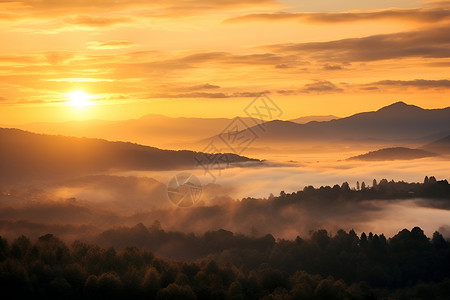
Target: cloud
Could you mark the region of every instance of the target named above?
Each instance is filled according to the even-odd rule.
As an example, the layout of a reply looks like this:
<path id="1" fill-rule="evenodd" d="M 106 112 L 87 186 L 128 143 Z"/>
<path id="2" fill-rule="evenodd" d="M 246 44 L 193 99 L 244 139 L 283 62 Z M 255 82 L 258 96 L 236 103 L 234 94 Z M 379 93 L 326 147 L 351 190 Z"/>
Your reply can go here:
<path id="1" fill-rule="evenodd" d="M 277 90 L 277 93 L 285 96 L 293 95 L 297 95 L 298 94 L 298 90 Z"/>
<path id="2" fill-rule="evenodd" d="M 286 69 L 290 67 L 286 64 L 277 64 L 275 67 L 275 68 L 280 69 Z"/>
<path id="3" fill-rule="evenodd" d="M 175 88 L 177 90 L 180 91 L 188 92 L 192 91 L 211 90 L 220 89 L 221 87 L 217 85 L 213 85 L 208 83 L 204 84 L 202 84 L 191 86 Z M 171 88 L 173 91 L 174 89 L 173 87 L 172 87 Z"/>
<path id="4" fill-rule="evenodd" d="M 170 94 L 160 95 L 157 97 L 155 98 L 159 98 L 160 96 L 164 96 L 161 98 L 228 98 L 229 96 L 224 93 L 218 93 L 198 92 L 190 92 L 192 93 L 174 94 Z"/>
<path id="5" fill-rule="evenodd" d="M 41 0 L 3 0 L 2 3 L 6 5 L 10 13 L 6 14 L 1 14 L 0 18 L 11 19 L 16 17 L 21 18 L 42 18 L 66 16 L 71 16 L 75 12 L 82 14 L 102 14 L 106 11 L 115 13 L 120 12 L 131 15 L 129 11 L 140 11 L 139 15 L 149 17 L 183 17 L 189 15 L 197 15 L 209 11 L 215 10 L 236 9 L 245 7 L 264 6 L 274 6 L 278 3 L 274 0 L 220 0 L 216 1 L 202 0 L 157 0 L 153 1 L 141 0 L 123 0 L 119 1 L 85 0 L 49 1 Z M 92 24 L 98 23 L 107 26 L 112 23 L 105 20 L 79 20 L 83 23 Z"/>
<path id="6" fill-rule="evenodd" d="M 281 95 L 288 96 L 292 95 L 296 95 L 304 93 L 315 93 L 319 94 L 330 93 L 339 93 L 344 91 L 343 89 L 337 86 L 333 83 L 329 81 L 325 80 L 316 80 L 312 83 L 306 84 L 302 87 L 303 88 L 297 89 L 277 90 L 276 92 Z"/>
<path id="7" fill-rule="evenodd" d="M 124 23 L 128 23 L 132 21 L 130 18 L 126 17 L 98 17 L 82 15 L 83 16 L 78 16 L 74 18 L 68 19 L 66 21 L 67 23 L 89 27 L 105 27 Z"/>
<path id="8" fill-rule="evenodd" d="M 77 55 L 73 52 L 67 51 L 53 51 L 45 53 L 45 57 L 48 63 L 52 65 L 57 65 L 66 63 L 75 57 Z"/>
<path id="9" fill-rule="evenodd" d="M 379 88 L 374 86 L 370 86 L 366 87 L 361 87 L 362 90 L 369 91 L 374 91 L 379 90 Z"/>
<path id="10" fill-rule="evenodd" d="M 269 93 L 269 91 L 265 91 L 263 92 L 241 92 L 227 93 L 219 92 L 215 93 L 203 92 L 195 92 L 175 94 L 165 93 L 167 94 L 161 94 L 151 95 L 150 98 L 241 98 L 246 98 L 251 97 L 251 98 L 260 96 L 263 93 Z"/>
<path id="11" fill-rule="evenodd" d="M 234 93 L 233 92 L 232 97 L 243 97 L 241 98 L 249 97 L 253 98 L 261 96 L 263 94 L 268 94 L 271 92 L 267 90 L 266 91 L 260 92 L 240 92 Z"/>
<path id="12" fill-rule="evenodd" d="M 16 15 L 11 13 L 0 13 L 0 20 L 10 21 L 15 20 L 19 18 L 20 17 Z"/>
<path id="13" fill-rule="evenodd" d="M 430 80 L 420 79 L 417 79 L 413 80 L 385 80 L 376 82 L 370 85 L 394 86 L 409 87 L 413 87 L 417 88 L 422 89 L 441 88 L 450 89 L 450 80 L 445 79 L 439 80 Z"/>
<path id="14" fill-rule="evenodd" d="M 340 65 L 335 65 L 325 64 L 323 68 L 325 70 L 342 70 L 342 66 Z"/>
<path id="15" fill-rule="evenodd" d="M 383 20 L 406 21 L 430 23 L 436 23 L 450 19 L 450 11 L 447 7 L 443 8 L 426 9 L 424 8 L 414 9 L 390 9 L 378 11 L 360 12 L 348 12 L 326 13 L 301 13 L 281 12 L 257 14 L 250 14 L 228 19 L 224 22 L 229 23 L 256 21 L 266 22 L 273 21 L 284 21 L 291 20 L 308 23 L 340 23 L 349 22 L 368 21 Z"/>
<path id="16" fill-rule="evenodd" d="M 344 90 L 342 89 L 337 87 L 336 85 L 329 81 L 325 80 L 317 80 L 317 81 L 313 83 L 307 84 L 301 89 L 301 92 L 310 93 L 310 92 L 323 93 L 330 93 L 341 92 Z"/>
<path id="17" fill-rule="evenodd" d="M 9 64 L 19 65 L 28 64 L 26 65 L 34 64 L 42 62 L 42 57 L 40 57 L 36 55 L 0 55 L 0 65 Z"/>
<path id="18" fill-rule="evenodd" d="M 208 83 L 201 85 L 197 85 L 190 88 L 195 89 L 217 89 L 221 87 L 217 85 L 212 85 Z"/>
<path id="19" fill-rule="evenodd" d="M 118 8 L 141 7 L 152 7 L 156 6 L 177 7 L 183 7 L 189 5 L 196 7 L 235 7 L 259 5 L 270 4 L 275 4 L 277 1 L 269 0 L 218 0 L 213 2 L 206 0 L 155 0 L 150 3 L 146 0 L 132 0 L 110 1 L 106 4 L 104 0 L 75 0 L 57 1 L 35 0 L 4 0 L 3 3 L 17 3 L 17 2 L 35 9 L 53 9 L 58 10 L 62 9 L 85 8 L 95 8 L 104 10 L 106 8 L 116 9 Z"/>
<path id="20" fill-rule="evenodd" d="M 110 41 L 102 42 L 92 41 L 87 43 L 87 48 L 90 49 L 100 50 L 115 49 L 120 49 L 133 47 L 138 45 L 130 41 L 122 40 L 108 40 Z"/>
<path id="21" fill-rule="evenodd" d="M 359 38 L 352 38 L 323 42 L 296 43 L 269 45 L 264 48 L 280 53 L 295 53 L 298 55 L 307 55 L 316 60 L 332 62 L 331 61 L 344 63 L 353 62 L 372 61 L 413 57 L 432 58 L 443 58 L 450 57 L 450 26 L 446 26 L 436 27 L 419 31 L 405 32 L 391 34 L 377 35 Z"/>

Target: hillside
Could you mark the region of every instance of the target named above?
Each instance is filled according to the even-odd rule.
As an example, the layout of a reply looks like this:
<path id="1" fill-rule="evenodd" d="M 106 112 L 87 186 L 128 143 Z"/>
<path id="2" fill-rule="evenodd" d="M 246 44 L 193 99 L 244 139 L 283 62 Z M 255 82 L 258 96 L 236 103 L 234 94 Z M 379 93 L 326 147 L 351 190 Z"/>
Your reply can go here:
<path id="1" fill-rule="evenodd" d="M 425 150 L 430 151 L 444 155 L 446 154 L 450 154 L 450 134 L 449 136 L 428 144 L 422 147 L 421 148 Z"/>
<path id="2" fill-rule="evenodd" d="M 10 129 L 0 128 L 0 142 L 2 151 L 0 153 L 0 179 L 7 181 L 30 179 L 63 178 L 68 178 L 110 171 L 125 170 L 167 170 L 186 169 L 195 167 L 197 162 L 194 158 L 197 153 L 192 151 L 180 151 L 162 150 L 157 148 L 122 142 L 113 142 L 97 139 L 68 137 L 37 134 L 16 129 Z M 228 157 L 231 162 L 257 161 L 229 153 Z"/>
<path id="3" fill-rule="evenodd" d="M 374 151 L 369 152 L 365 154 L 360 155 L 349 158 L 348 160 L 378 161 L 399 160 L 409 160 L 436 156 L 438 154 L 419 149 L 413 149 L 402 147 L 395 147 L 393 148 L 386 148 Z"/>

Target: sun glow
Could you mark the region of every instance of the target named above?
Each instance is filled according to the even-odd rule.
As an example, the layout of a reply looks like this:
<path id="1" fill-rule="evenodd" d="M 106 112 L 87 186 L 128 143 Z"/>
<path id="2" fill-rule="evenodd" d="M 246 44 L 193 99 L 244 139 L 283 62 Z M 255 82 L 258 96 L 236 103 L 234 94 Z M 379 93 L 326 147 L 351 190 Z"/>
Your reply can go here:
<path id="1" fill-rule="evenodd" d="M 69 94 L 71 99 L 70 105 L 72 106 L 81 107 L 85 107 L 93 104 L 90 101 L 91 96 L 82 91 L 75 91 Z"/>

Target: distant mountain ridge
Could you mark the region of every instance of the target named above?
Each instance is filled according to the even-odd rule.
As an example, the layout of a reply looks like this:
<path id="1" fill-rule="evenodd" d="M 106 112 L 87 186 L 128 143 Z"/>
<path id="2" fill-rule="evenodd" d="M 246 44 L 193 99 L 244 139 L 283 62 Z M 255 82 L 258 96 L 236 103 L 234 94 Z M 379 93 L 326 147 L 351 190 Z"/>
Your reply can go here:
<path id="1" fill-rule="evenodd" d="M 422 147 L 421 148 L 425 150 L 434 152 L 439 153 L 444 155 L 446 154 L 450 154 L 450 135 L 448 136 L 428 144 Z"/>
<path id="2" fill-rule="evenodd" d="M 382 147 L 384 143 L 394 146 L 400 145 L 410 147 L 416 147 L 444 137 L 450 135 L 450 107 L 439 109 L 425 109 L 402 102 L 397 102 L 374 111 L 358 113 L 348 117 L 319 121 L 320 118 L 331 118 L 335 116 L 313 116 L 294 119 L 290 121 L 273 120 L 265 123 L 264 132 L 260 131 L 261 127 L 254 126 L 254 120 L 249 118 L 241 118 L 252 131 L 258 133 L 258 138 L 252 146 L 263 146 L 272 144 L 272 148 L 282 143 L 288 143 L 292 144 L 313 142 L 319 144 L 336 142 L 377 144 Z M 228 118 L 200 118 L 170 117 L 153 114 L 149 114 L 140 118 L 121 121 L 76 121 L 61 123 L 35 123 L 19 126 L 20 129 L 47 134 L 62 134 L 67 136 L 86 137 L 125 141 L 154 146 L 161 148 L 203 150 L 205 142 L 218 135 L 233 121 Z"/>
<path id="3" fill-rule="evenodd" d="M 300 124 L 304 124 L 315 121 L 318 122 L 328 121 L 336 119 L 339 119 L 339 117 L 332 115 L 320 115 L 316 116 L 307 116 L 301 117 L 294 119 L 288 120 L 291 122 L 297 123 Z"/>
<path id="4" fill-rule="evenodd" d="M 311 122 L 304 124 L 298 124 L 293 122 L 276 120 L 265 123 L 264 131 L 256 142 L 262 145 L 269 143 L 297 143 L 314 141 L 317 142 L 336 142 L 355 141 L 366 142 L 372 140 L 395 142 L 404 141 L 414 141 L 417 143 L 421 143 L 450 134 L 450 107 L 439 109 L 424 109 L 417 106 L 407 104 L 403 102 L 398 102 L 375 111 L 359 113 L 351 116 L 334 120 L 322 122 Z M 256 126 L 249 129 L 255 131 L 259 130 Z"/>
<path id="5" fill-rule="evenodd" d="M 80 138 L 61 136 L 37 134 L 17 129 L 0 128 L 0 179 L 4 181 L 53 178 L 71 178 L 117 170 L 172 170 L 194 168 L 198 164 L 194 157 L 200 153 L 183 150 L 178 151 L 166 150 L 125 142 L 112 142 L 100 139 Z M 228 159 L 232 162 L 248 162 L 257 160 L 233 154 L 227 154 Z"/>
<path id="6" fill-rule="evenodd" d="M 117 121 L 103 121 L 99 120 L 79 121 L 72 121 L 59 123 L 45 122 L 33 123 L 17 126 L 20 129 L 39 133 L 50 134 L 59 134 L 67 136 L 96 138 L 100 138 L 115 141 L 124 141 L 159 147 L 159 148 L 186 149 L 186 146 L 202 138 L 220 133 L 232 120 L 228 118 L 199 118 L 171 117 L 155 114 L 147 114 L 137 119 L 133 119 Z M 252 119 L 248 118 L 242 118 L 247 124 L 254 124 Z"/>
<path id="7" fill-rule="evenodd" d="M 424 158 L 437 156 L 438 154 L 427 151 L 420 149 L 413 149 L 402 147 L 395 147 L 391 148 L 386 148 L 374 151 L 369 152 L 365 154 L 360 155 L 349 158 L 348 160 L 376 161 L 401 160 L 408 160 Z"/>

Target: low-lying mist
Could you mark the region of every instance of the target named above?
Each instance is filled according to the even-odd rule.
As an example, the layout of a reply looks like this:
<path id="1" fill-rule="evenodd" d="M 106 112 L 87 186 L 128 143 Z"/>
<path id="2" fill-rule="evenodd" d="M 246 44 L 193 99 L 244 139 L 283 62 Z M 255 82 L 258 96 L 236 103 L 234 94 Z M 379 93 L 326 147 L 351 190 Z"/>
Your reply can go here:
<path id="1" fill-rule="evenodd" d="M 411 196 L 406 199 L 355 199 L 343 197 L 329 198 L 313 197 L 303 201 L 280 201 L 279 194 L 301 191 L 305 186 L 312 185 L 316 187 L 339 184 L 347 180 L 353 188 L 358 180 L 370 187 L 375 177 L 378 181 L 383 178 L 413 182 L 423 182 L 424 174 L 432 174 L 441 179 L 446 177 L 446 164 L 437 159 L 422 159 L 418 161 L 381 162 L 373 163 L 345 162 L 279 163 L 267 163 L 264 167 L 226 169 L 217 174 L 215 181 L 202 170 L 192 170 L 200 179 L 203 185 L 201 198 L 194 206 L 185 208 L 177 207 L 168 198 L 166 184 L 176 172 L 161 172 L 155 173 L 131 172 L 116 174 L 89 176 L 66 181 L 52 183 L 45 186 L 16 189 L 2 187 L 0 206 L 0 234 L 9 238 L 24 234 L 30 237 L 37 237 L 50 232 L 69 240 L 80 239 L 95 240 L 98 235 L 108 229 L 123 226 L 134 226 L 139 223 L 149 226 L 158 220 L 164 230 L 199 234 L 212 230 L 224 229 L 252 236 L 262 236 L 270 232 L 277 238 L 294 238 L 298 235 L 305 236 L 318 229 L 326 229 L 333 233 L 339 229 L 383 233 L 390 236 L 405 228 L 419 226 L 429 235 L 439 229 L 446 237 L 450 237 L 450 206 L 447 200 Z"/>

